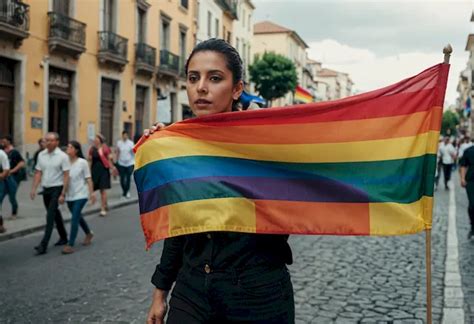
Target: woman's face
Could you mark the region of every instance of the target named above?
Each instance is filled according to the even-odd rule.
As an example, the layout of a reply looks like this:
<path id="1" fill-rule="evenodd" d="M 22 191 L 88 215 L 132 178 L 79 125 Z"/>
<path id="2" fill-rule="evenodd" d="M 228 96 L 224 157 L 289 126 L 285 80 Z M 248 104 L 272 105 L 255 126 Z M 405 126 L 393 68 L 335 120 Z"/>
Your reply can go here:
<path id="1" fill-rule="evenodd" d="M 100 140 L 98 136 L 97 135 L 94 139 L 94 144 L 95 146 L 99 146 L 101 144 Z"/>
<path id="2" fill-rule="evenodd" d="M 68 144 L 67 147 L 66 152 L 71 158 L 76 156 L 76 149 L 70 144 Z"/>
<path id="3" fill-rule="evenodd" d="M 230 112 L 232 109 L 232 102 L 240 97 L 243 89 L 243 84 L 241 80 L 234 86 L 232 72 L 228 69 L 226 60 L 224 55 L 213 51 L 203 51 L 194 54 L 188 66 L 187 85 L 187 93 L 190 106 L 192 111 L 197 117 L 224 112 Z"/>

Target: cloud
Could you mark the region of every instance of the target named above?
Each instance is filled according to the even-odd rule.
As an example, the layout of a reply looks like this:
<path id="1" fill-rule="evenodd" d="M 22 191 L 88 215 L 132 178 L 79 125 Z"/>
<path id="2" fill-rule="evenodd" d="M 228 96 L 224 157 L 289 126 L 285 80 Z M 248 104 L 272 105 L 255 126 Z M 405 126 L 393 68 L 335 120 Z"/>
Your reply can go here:
<path id="1" fill-rule="evenodd" d="M 349 73 L 355 84 L 354 89 L 363 92 L 373 90 L 394 83 L 403 79 L 414 75 L 435 64 L 442 62 L 443 58 L 441 51 L 437 52 L 423 52 L 419 51 L 409 52 L 403 52 L 396 55 L 385 56 L 377 55 L 373 52 L 367 49 L 354 47 L 339 42 L 333 39 L 327 39 L 317 42 L 309 42 L 308 56 L 323 63 L 323 67 L 334 69 L 343 72 Z M 461 55 L 453 55 L 451 58 L 451 68 L 446 96 L 448 103 L 454 103 L 457 96 L 456 88 L 460 72 L 466 67 L 466 62 L 465 53 Z"/>

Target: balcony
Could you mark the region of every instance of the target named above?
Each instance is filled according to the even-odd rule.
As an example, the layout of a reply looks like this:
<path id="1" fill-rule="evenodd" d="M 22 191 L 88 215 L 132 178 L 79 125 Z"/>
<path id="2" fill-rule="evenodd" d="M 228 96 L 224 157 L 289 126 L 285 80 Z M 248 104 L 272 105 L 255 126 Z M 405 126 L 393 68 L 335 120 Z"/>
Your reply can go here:
<path id="1" fill-rule="evenodd" d="M 0 39 L 6 39 L 10 40 L 14 42 L 14 47 L 17 48 L 21 46 L 23 40 L 29 36 L 29 5 L 24 3 L 20 1 L 0 1 Z"/>
<path id="2" fill-rule="evenodd" d="M 158 74 L 170 76 L 176 78 L 179 76 L 180 72 L 180 60 L 179 56 L 174 54 L 167 50 L 160 50 L 160 60 L 158 68 Z"/>
<path id="3" fill-rule="evenodd" d="M 233 0 L 218 0 L 217 3 L 221 8 L 224 12 L 224 13 L 228 15 L 233 19 L 238 19 L 237 2 Z"/>
<path id="4" fill-rule="evenodd" d="M 153 75 L 155 71 L 156 59 L 156 49 L 144 43 L 135 43 L 136 55 L 136 60 L 135 67 L 136 73 L 141 73 Z"/>
<path id="5" fill-rule="evenodd" d="M 98 32 L 99 40 L 99 48 L 98 57 L 99 63 L 104 64 L 108 64 L 116 66 L 122 71 L 124 67 L 128 62 L 127 58 L 128 48 L 128 39 L 127 39 L 109 31 L 102 31 Z"/>
<path id="6" fill-rule="evenodd" d="M 86 24 L 64 15 L 54 12 L 48 12 L 49 20 L 49 30 L 48 43 L 50 52 L 59 52 L 73 56 L 77 59 L 85 50 L 85 42 L 86 34 L 85 32 Z"/>

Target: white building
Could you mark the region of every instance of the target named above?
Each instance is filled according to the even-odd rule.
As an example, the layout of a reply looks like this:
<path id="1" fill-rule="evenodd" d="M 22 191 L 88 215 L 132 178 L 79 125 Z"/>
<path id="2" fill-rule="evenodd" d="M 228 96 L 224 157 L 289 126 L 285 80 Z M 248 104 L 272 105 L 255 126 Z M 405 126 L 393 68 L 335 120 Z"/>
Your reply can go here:
<path id="1" fill-rule="evenodd" d="M 215 0 L 198 0 L 198 7 L 197 14 L 198 26 L 196 36 L 196 41 L 197 43 L 201 42 L 210 38 L 222 38 L 222 21 L 223 11 L 221 7 L 217 4 Z"/>
<path id="2" fill-rule="evenodd" d="M 245 68 L 244 79 L 247 82 L 249 82 L 248 71 L 248 67 L 253 61 L 252 41 L 253 37 L 253 11 L 255 10 L 255 6 L 253 5 L 252 1 L 248 0 L 240 0 L 237 4 L 237 19 L 233 21 L 233 36 L 234 42 L 233 44 L 241 56 Z"/>

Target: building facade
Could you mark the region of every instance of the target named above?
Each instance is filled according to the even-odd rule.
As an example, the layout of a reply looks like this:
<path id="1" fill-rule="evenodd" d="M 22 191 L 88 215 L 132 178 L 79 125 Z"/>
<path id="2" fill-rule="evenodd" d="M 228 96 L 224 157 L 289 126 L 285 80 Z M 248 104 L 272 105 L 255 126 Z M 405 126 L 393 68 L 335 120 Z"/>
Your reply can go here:
<path id="1" fill-rule="evenodd" d="M 194 45 L 196 36 L 195 1 L 181 0 L 164 1 L 154 0 L 101 0 L 95 1 L 61 0 L 10 1 L 5 0 L 0 7 L 0 133 L 13 135 L 16 146 L 29 155 L 37 148 L 36 142 L 47 131 L 59 132 L 62 146 L 74 138 L 85 145 L 100 131 L 111 145 L 120 137 L 121 130 L 127 130 L 133 137 L 161 116 L 170 115 L 170 122 L 182 119 L 186 111 L 179 104 L 178 96 L 184 84 L 183 62 Z"/>
<path id="2" fill-rule="evenodd" d="M 298 81 L 299 86 L 307 90 L 307 84 L 303 84 L 307 78 L 305 74 L 309 74 L 306 70 L 307 66 L 306 61 L 307 55 L 305 50 L 309 47 L 300 36 L 294 31 L 269 21 L 265 21 L 254 24 L 254 35 L 252 43 L 253 53 L 257 55 L 267 52 L 273 52 L 284 56 L 290 59 L 295 64 Z M 294 93 L 290 91 L 287 95 L 281 98 L 274 100 L 273 105 L 276 106 L 284 106 L 294 104 Z"/>

